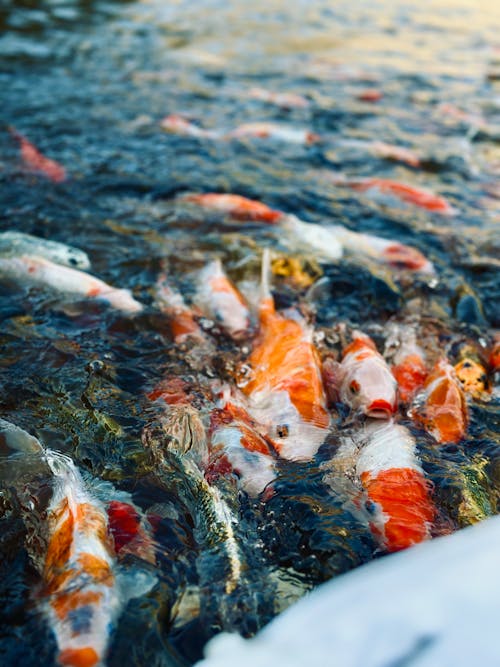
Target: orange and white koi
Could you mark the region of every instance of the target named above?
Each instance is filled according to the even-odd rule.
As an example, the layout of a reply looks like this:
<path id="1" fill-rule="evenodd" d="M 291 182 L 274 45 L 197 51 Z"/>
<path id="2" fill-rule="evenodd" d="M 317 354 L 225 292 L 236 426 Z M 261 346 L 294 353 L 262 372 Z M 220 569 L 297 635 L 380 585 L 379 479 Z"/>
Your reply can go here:
<path id="1" fill-rule="evenodd" d="M 187 306 L 181 294 L 172 288 L 168 283 L 166 274 L 161 274 L 158 279 L 155 288 L 155 303 L 161 311 L 168 315 L 170 319 L 170 326 L 175 343 L 182 343 L 188 339 L 191 338 L 200 342 L 205 342 L 206 338 L 195 318 L 192 309 Z"/>
<path id="2" fill-rule="evenodd" d="M 215 130 L 206 130 L 192 123 L 180 115 L 172 114 L 165 117 L 160 123 L 160 127 L 167 132 L 183 136 L 188 136 L 198 138 L 216 139 L 222 137 L 221 133 Z"/>
<path id="3" fill-rule="evenodd" d="M 440 359 L 428 375 L 423 388 L 422 394 L 417 396 L 415 407 L 411 412 L 413 417 L 425 427 L 438 443 L 457 442 L 463 438 L 466 432 L 468 423 L 468 411 L 464 391 L 453 367 L 445 359 Z"/>
<path id="4" fill-rule="evenodd" d="M 229 279 L 223 270 L 221 261 L 218 259 L 208 264 L 198 275 L 198 287 L 195 297 L 195 302 L 206 316 L 211 318 L 225 330 L 234 339 L 242 338 L 249 333 L 250 325 L 250 312 L 243 297 Z"/>
<path id="5" fill-rule="evenodd" d="M 280 211 L 274 210 L 261 202 L 249 199 L 240 195 L 230 194 L 207 193 L 205 194 L 198 194 L 186 195 L 180 198 L 180 200 L 195 204 L 204 208 L 220 212 L 240 221 L 260 221 L 273 224 L 277 222 L 283 218 L 284 214 Z"/>
<path id="6" fill-rule="evenodd" d="M 437 213 L 444 215 L 455 215 L 458 211 L 443 197 L 427 190 L 389 179 L 375 178 L 369 178 L 356 180 L 352 180 L 338 177 L 331 177 L 336 185 L 349 187 L 363 193 L 379 193 L 392 196 L 406 203 Z"/>
<path id="7" fill-rule="evenodd" d="M 367 234 L 354 232 L 340 225 L 322 225 L 304 222 L 293 215 L 285 215 L 282 220 L 280 226 L 289 235 L 286 240 L 289 244 L 303 248 L 308 246 L 320 258 L 336 260 L 343 256 L 344 248 L 356 255 L 364 255 L 394 268 L 425 273 L 434 273 L 434 268 L 431 262 L 416 248 L 391 240 Z"/>
<path id="8" fill-rule="evenodd" d="M 226 137 L 239 139 L 250 138 L 270 139 L 298 145 L 309 145 L 317 143 L 321 141 L 321 137 L 317 134 L 306 129 L 268 122 L 256 122 L 243 124 L 228 133 Z"/>
<path id="9" fill-rule="evenodd" d="M 425 354 L 416 341 L 414 332 L 408 327 L 404 327 L 401 332 L 401 337 L 399 343 L 399 348 L 394 356 L 393 361 L 392 372 L 397 382 L 399 398 L 403 404 L 409 405 L 418 391 L 422 389 L 428 374 L 428 370 L 425 358 Z"/>
<path id="10" fill-rule="evenodd" d="M 58 264 L 42 257 L 26 255 L 21 255 L 14 257 L 0 257 L 0 277 L 22 283 L 29 283 L 50 288 L 62 293 L 75 295 L 86 298 L 104 300 L 116 309 L 128 313 L 137 313 L 143 309 L 143 305 L 134 299 L 129 290 L 114 288 L 103 281 L 82 271 Z"/>
<path id="11" fill-rule="evenodd" d="M 300 94 L 294 93 L 282 93 L 266 90 L 261 88 L 253 87 L 246 92 L 246 97 L 275 105 L 286 109 L 293 108 L 307 108 L 309 105 L 309 100 Z"/>
<path id="12" fill-rule="evenodd" d="M 88 494 L 77 469 L 68 457 L 47 450 L 46 457 L 55 479 L 53 496 L 47 512 L 48 546 L 43 569 L 44 589 L 44 608 L 56 638 L 58 649 L 58 663 L 65 667 L 92 667 L 103 664 L 111 630 L 126 599 L 124 595 L 135 597 L 137 592 L 130 589 L 122 592 L 116 576 L 112 541 L 108 533 L 108 520 L 103 506 Z"/>
<path id="13" fill-rule="evenodd" d="M 353 148 L 368 152 L 380 158 L 404 163 L 413 167 L 419 167 L 421 164 L 420 158 L 415 151 L 408 148 L 387 143 L 380 141 L 370 141 L 346 138 L 348 139 L 341 139 L 335 143 L 340 147 Z"/>
<path id="14" fill-rule="evenodd" d="M 67 180 L 67 173 L 65 168 L 57 162 L 44 156 L 28 139 L 14 128 L 10 126 L 9 130 L 11 134 L 19 143 L 23 163 L 26 169 L 32 173 L 40 174 L 54 183 L 61 183 Z"/>
<path id="15" fill-rule="evenodd" d="M 386 550 L 390 552 L 401 550 L 430 538 L 430 530 L 436 511 L 430 496 L 430 487 L 416 454 L 416 443 L 414 438 L 406 428 L 391 421 L 366 424 L 364 434 L 365 440 L 356 463 L 356 473 L 365 490 L 367 499 L 365 509 L 371 514 L 370 525 L 372 532 Z"/>
<path id="16" fill-rule="evenodd" d="M 238 486 L 252 497 L 256 497 L 269 488 L 277 473 L 272 447 L 267 439 L 258 433 L 258 426 L 244 408 L 228 401 L 223 408 L 216 408 L 211 412 L 209 455 L 209 462 L 205 475 L 206 479 L 212 484 L 220 475 L 235 474 L 238 478 Z"/>
<path id="17" fill-rule="evenodd" d="M 330 419 L 326 406 L 326 397 L 322 382 L 321 365 L 318 353 L 312 341 L 312 332 L 297 311 L 291 309 L 285 314 L 277 313 L 269 288 L 269 252 L 266 248 L 263 255 L 263 269 L 259 317 L 260 327 L 258 340 L 248 360 L 250 368 L 249 378 L 241 388 L 248 400 L 248 412 L 264 430 L 265 435 L 271 439 L 275 448 L 282 458 L 297 460 L 309 460 L 315 455 L 328 433 Z"/>
<path id="18" fill-rule="evenodd" d="M 353 411 L 364 413 L 370 417 L 387 419 L 397 410 L 397 383 L 382 355 L 378 352 L 374 343 L 369 337 L 356 330 L 353 334 L 353 340 L 343 351 L 342 360 L 338 367 L 337 384 L 340 401 L 350 406 Z"/>

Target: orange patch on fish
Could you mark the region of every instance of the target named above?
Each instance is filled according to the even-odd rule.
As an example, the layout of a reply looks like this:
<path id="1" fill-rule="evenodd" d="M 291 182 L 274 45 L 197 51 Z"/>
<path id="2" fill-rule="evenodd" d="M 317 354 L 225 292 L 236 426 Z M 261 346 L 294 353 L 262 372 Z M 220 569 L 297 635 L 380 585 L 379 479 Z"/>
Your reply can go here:
<path id="1" fill-rule="evenodd" d="M 370 338 L 366 337 L 356 337 L 353 341 L 346 346 L 343 351 L 342 356 L 344 358 L 349 354 L 358 352 L 361 354 L 356 356 L 357 360 L 361 360 L 370 356 L 371 356 L 370 350 L 376 352 L 378 355 L 378 352 L 374 343 Z"/>
<path id="2" fill-rule="evenodd" d="M 78 563 L 82 569 L 82 571 L 89 575 L 94 581 L 107 586 L 112 586 L 114 581 L 114 577 L 109 564 L 107 561 L 99 557 L 89 553 L 82 553 L 78 558 Z"/>
<path id="3" fill-rule="evenodd" d="M 408 403 L 418 390 L 422 388 L 428 374 L 426 366 L 422 358 L 416 354 L 410 354 L 404 358 L 401 362 L 392 368 L 392 372 L 398 384 L 399 395 L 403 403 Z"/>
<path id="4" fill-rule="evenodd" d="M 383 254 L 389 264 L 398 268 L 401 267 L 413 270 L 419 270 L 428 265 L 429 261 L 421 252 L 414 248 L 397 243 L 396 243 L 386 248 Z"/>
<path id="5" fill-rule="evenodd" d="M 59 528 L 53 534 L 48 545 L 45 561 L 45 568 L 47 572 L 60 572 L 65 568 L 70 556 L 72 548 L 74 524 L 74 518 L 71 513 Z"/>
<path id="6" fill-rule="evenodd" d="M 58 657 L 58 661 L 62 667 L 93 667 L 98 664 L 100 659 L 95 650 L 91 647 L 84 647 L 86 648 L 66 649 L 61 652 Z"/>
<path id="7" fill-rule="evenodd" d="M 51 601 L 51 605 L 60 620 L 65 619 L 69 612 L 81 607 L 92 605 L 98 605 L 102 598 L 102 593 L 94 591 L 84 591 L 77 590 L 69 592 L 65 592 L 53 597 Z"/>
<path id="8" fill-rule="evenodd" d="M 376 477 L 372 477 L 370 473 L 366 472 L 361 475 L 361 480 L 371 501 L 379 505 L 386 518 L 383 530 L 385 545 L 388 551 L 392 552 L 407 548 L 424 540 L 429 536 L 429 524 L 434 520 L 435 512 L 434 504 L 430 501 L 428 484 L 423 476 L 419 471 L 408 468 L 394 468 L 379 472 Z"/>
<path id="9" fill-rule="evenodd" d="M 383 92 L 378 89 L 367 89 L 362 91 L 357 95 L 357 99 L 361 101 L 373 103 L 380 101 L 383 97 Z"/>

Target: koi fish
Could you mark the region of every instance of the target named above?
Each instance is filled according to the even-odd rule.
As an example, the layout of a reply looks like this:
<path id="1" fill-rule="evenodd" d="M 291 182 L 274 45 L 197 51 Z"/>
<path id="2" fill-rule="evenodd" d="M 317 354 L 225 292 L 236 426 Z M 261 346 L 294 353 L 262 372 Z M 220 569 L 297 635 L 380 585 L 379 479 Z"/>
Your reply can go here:
<path id="1" fill-rule="evenodd" d="M 484 399 L 489 392 L 488 371 L 479 354 L 471 345 L 464 345 L 459 352 L 459 360 L 454 366 L 456 376 L 462 385 L 465 393 L 477 399 Z"/>
<path id="2" fill-rule="evenodd" d="M 378 89 L 372 88 L 370 89 L 366 89 L 362 91 L 357 94 L 357 99 L 361 101 L 373 103 L 379 102 L 383 97 L 383 92 Z"/>
<path id="3" fill-rule="evenodd" d="M 170 325 L 175 344 L 179 344 L 185 342 L 189 337 L 200 342 L 204 342 L 206 338 L 202 330 L 198 324 L 191 309 L 186 304 L 181 294 L 170 287 L 165 274 L 161 274 L 158 279 L 155 288 L 155 303 L 161 311 L 168 315 L 170 319 Z"/>
<path id="4" fill-rule="evenodd" d="M 206 315 L 217 323 L 234 339 L 240 339 L 249 333 L 250 323 L 250 312 L 242 296 L 231 282 L 223 270 L 221 261 L 217 259 L 204 267 L 198 277 L 198 287 L 195 297 L 195 302 Z"/>
<path id="5" fill-rule="evenodd" d="M 275 223 L 282 219 L 284 214 L 281 212 L 270 208 L 266 205 L 258 201 L 249 199 L 235 194 L 229 194 L 207 193 L 208 194 L 190 195 L 185 195 L 180 200 L 192 203 L 211 210 L 219 211 L 230 216 L 236 220 L 247 221 L 262 221 L 268 223 Z"/>
<path id="6" fill-rule="evenodd" d="M 293 108 L 307 108 L 309 105 L 309 100 L 303 96 L 295 93 L 282 93 L 269 91 L 261 88 L 253 87 L 246 92 L 246 96 L 249 98 L 276 105 L 286 109 Z"/>
<path id="7" fill-rule="evenodd" d="M 415 152 L 408 148 L 390 144 L 380 141 L 368 141 L 353 139 L 343 139 L 336 142 L 337 146 L 364 150 L 380 158 L 404 163 L 413 167 L 421 167 L 421 162 L 419 157 Z"/>
<path id="8" fill-rule="evenodd" d="M 167 132 L 183 136 L 187 136 L 199 138 L 216 139 L 222 135 L 219 132 L 212 130 L 203 129 L 179 115 L 172 114 L 165 117 L 160 123 L 160 127 Z"/>
<path id="9" fill-rule="evenodd" d="M 90 268 L 90 261 L 88 255 L 83 251 L 75 247 L 61 243 L 33 236 L 19 232 L 10 230 L 5 232 L 0 233 L 0 256 L 5 257 L 13 257 L 21 255 L 27 255 L 41 257 L 58 264 L 84 270 Z"/>
<path id="10" fill-rule="evenodd" d="M 400 182 L 387 179 L 375 178 L 370 178 L 355 180 L 350 180 L 337 177 L 333 177 L 335 184 L 340 186 L 344 185 L 362 193 L 378 192 L 387 195 L 391 195 L 406 203 L 437 213 L 444 215 L 455 215 L 458 211 L 450 205 L 446 199 L 430 191 L 408 185 Z"/>
<path id="11" fill-rule="evenodd" d="M 297 311 L 289 310 L 286 315 L 276 312 L 273 299 L 269 289 L 269 271 L 270 261 L 269 252 L 266 248 L 263 255 L 261 297 L 259 312 L 260 327 L 258 340 L 248 360 L 251 371 L 249 378 L 241 388 L 248 400 L 248 412 L 264 430 L 265 435 L 270 438 L 275 448 L 281 457 L 294 460 L 309 460 L 314 456 L 325 439 L 330 423 L 322 380 L 320 359 L 312 341 L 312 332 Z"/>
<path id="12" fill-rule="evenodd" d="M 325 228 L 336 236 L 338 242 L 355 254 L 362 254 L 395 268 L 430 274 L 434 274 L 435 270 L 432 263 L 416 248 L 394 241 L 368 234 L 354 232 L 342 226 L 332 226 Z"/>
<path id="13" fill-rule="evenodd" d="M 55 183 L 61 183 L 67 180 L 67 173 L 64 167 L 57 162 L 44 156 L 28 139 L 14 128 L 10 127 L 8 132 L 18 141 L 20 148 L 22 161 L 27 170 L 33 173 L 40 174 Z"/>
<path id="14" fill-rule="evenodd" d="M 370 338 L 356 330 L 353 334 L 353 341 L 343 350 L 341 362 L 338 366 L 338 372 L 336 382 L 340 401 L 350 406 L 353 411 L 360 412 L 370 417 L 386 419 L 395 413 L 397 408 L 397 383 L 382 355 L 378 352 L 374 343 Z"/>
<path id="15" fill-rule="evenodd" d="M 401 550 L 430 538 L 430 528 L 436 512 L 430 497 L 429 486 L 417 456 L 415 439 L 406 428 L 391 421 L 366 425 L 365 430 L 366 441 L 361 450 L 356 465 L 356 472 L 365 490 L 367 498 L 366 508 L 372 516 L 370 523 L 371 530 L 386 550 L 390 552 Z"/>
<path id="16" fill-rule="evenodd" d="M 242 139 L 247 137 L 254 138 L 271 139 L 288 143 L 303 145 L 309 145 L 317 143 L 321 141 L 321 137 L 317 134 L 305 129 L 286 126 L 269 122 L 255 122 L 240 125 L 226 135 L 230 138 Z"/>
<path id="17" fill-rule="evenodd" d="M 462 439 L 466 432 L 468 421 L 468 411 L 464 391 L 456 375 L 454 368 L 442 358 L 436 364 L 426 379 L 421 396 L 417 396 L 415 409 L 411 411 L 415 419 L 420 422 L 438 443 L 457 442 Z"/>
<path id="18" fill-rule="evenodd" d="M 403 404 L 408 405 L 419 390 L 421 390 L 427 377 L 428 373 L 424 352 L 416 342 L 414 333 L 408 327 L 404 327 L 401 332 L 400 346 L 393 360 L 394 364 L 391 369 L 394 376 L 397 382 L 399 398 Z"/>
<path id="19" fill-rule="evenodd" d="M 119 500 L 112 500 L 107 503 L 106 510 L 108 521 L 108 531 L 113 541 L 114 551 L 119 558 L 127 554 L 132 554 L 153 565 L 155 564 L 155 556 L 154 543 L 150 535 L 151 526 L 132 503 Z"/>
<path id="20" fill-rule="evenodd" d="M 112 307 L 127 313 L 139 313 L 143 308 L 142 304 L 135 300 L 127 289 L 117 289 L 97 278 L 79 270 L 57 264 L 42 257 L 24 255 L 13 257 L 5 257 L 0 255 L 0 277 L 22 283 L 29 283 L 50 288 L 62 293 L 75 295 L 87 298 L 94 298 L 108 302 Z"/>
<path id="21" fill-rule="evenodd" d="M 44 589 L 44 608 L 57 641 L 59 664 L 65 667 L 92 667 L 103 663 L 111 630 L 126 600 L 143 594 L 152 587 L 152 581 L 139 583 L 140 590 L 131 585 L 122 591 L 116 575 L 112 541 L 108 533 L 108 523 L 105 510 L 86 490 L 78 470 L 69 458 L 55 452 L 47 451 L 46 458 L 54 476 L 54 493 L 47 512 L 48 546 L 43 569 Z"/>
<path id="22" fill-rule="evenodd" d="M 258 433 L 258 426 L 245 409 L 234 404 L 227 402 L 224 408 L 217 408 L 212 411 L 210 418 L 210 430 L 209 463 L 205 475 L 210 484 L 221 475 L 236 474 L 238 478 L 238 486 L 252 497 L 256 497 L 262 493 L 276 477 L 276 468 L 270 443 Z"/>
<path id="23" fill-rule="evenodd" d="M 143 432 L 143 445 L 151 451 L 156 465 L 156 475 L 170 490 L 172 486 L 191 512 L 195 523 L 195 535 L 199 543 L 212 553 L 222 558 L 225 572 L 225 593 L 232 593 L 239 585 L 245 565 L 235 532 L 235 528 L 238 524 L 238 519 L 222 496 L 218 488 L 209 484 L 203 473 L 208 464 L 208 451 L 205 430 L 197 411 L 188 406 L 180 406 L 171 408 L 166 418 Z"/>

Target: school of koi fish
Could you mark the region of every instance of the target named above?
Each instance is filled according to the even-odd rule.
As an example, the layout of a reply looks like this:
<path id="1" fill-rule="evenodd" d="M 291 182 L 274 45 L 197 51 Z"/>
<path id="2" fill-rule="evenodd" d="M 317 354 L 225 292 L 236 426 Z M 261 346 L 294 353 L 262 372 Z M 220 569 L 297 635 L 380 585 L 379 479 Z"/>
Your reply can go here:
<path id="1" fill-rule="evenodd" d="M 332 119 L 342 112 L 310 84 L 288 91 L 230 83 L 212 73 L 222 63 L 196 52 L 184 67 L 206 70 L 217 108 L 208 122 L 170 101 L 154 120 L 146 106 L 122 131 L 168 146 L 171 161 L 196 158 L 208 169 L 201 175 L 151 170 L 149 185 L 120 169 L 101 185 L 78 162 L 54 158 L 47 138 L 40 149 L 12 109 L 1 140 L 8 145 L 0 172 L 6 192 L 0 237 L 0 368 L 0 541 L 4 634 L 0 636 L 0 653 L 9 664 L 84 667 L 125 664 L 190 665 L 201 659 L 206 641 L 223 630 L 249 637 L 318 584 L 364 563 L 453 532 L 498 513 L 500 458 L 497 417 L 500 394 L 500 326 L 494 226 L 498 219 L 498 160 L 475 147 L 474 138 L 494 146 L 497 113 L 485 105 L 480 115 L 432 99 L 434 112 L 467 131 L 468 159 L 449 160 L 393 133 L 350 132 Z M 340 82 L 358 113 L 351 122 L 369 125 L 391 90 L 378 76 L 309 58 L 304 81 Z M 175 72 L 135 70 L 140 85 L 181 86 Z M 241 102 L 254 112 L 244 122 L 234 121 L 226 108 Z M 477 187 L 474 195 L 458 196 L 463 168 Z M 339 169 L 339 155 L 350 155 L 353 169 Z M 255 163 L 265 171 L 252 181 Z M 474 221 L 484 212 L 484 229 Z"/>

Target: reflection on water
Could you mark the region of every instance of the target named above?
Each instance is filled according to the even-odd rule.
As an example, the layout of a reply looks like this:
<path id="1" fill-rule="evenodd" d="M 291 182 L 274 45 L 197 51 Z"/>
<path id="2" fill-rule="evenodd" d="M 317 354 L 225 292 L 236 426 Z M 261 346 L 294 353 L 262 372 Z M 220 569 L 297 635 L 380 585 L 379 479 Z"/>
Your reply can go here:
<path id="1" fill-rule="evenodd" d="M 246 293 L 255 297 L 264 245 L 277 254 L 273 290 L 280 309 L 302 302 L 315 321 L 317 342 L 323 354 L 339 352 L 342 322 L 371 334 L 382 352 L 388 340 L 389 322 L 420 318 L 423 327 L 449 355 L 464 341 L 485 346 L 498 323 L 498 244 L 500 156 L 499 7 L 487 0 L 431 0 L 427 3 L 233 2 L 32 2 L 4 4 L 0 12 L 0 75 L 3 127 L 14 126 L 48 156 L 64 165 L 70 179 L 56 185 L 24 168 L 13 135 L 0 127 L 1 231 L 12 229 L 68 243 L 87 251 L 94 274 L 113 285 L 129 288 L 147 309 L 133 319 L 89 301 L 72 302 L 56 293 L 2 281 L 0 293 L 0 415 L 38 436 L 45 445 L 72 456 L 89 487 L 102 495 L 127 492 L 155 528 L 157 586 L 145 598 L 130 600 L 114 632 L 107 664 L 190 664 L 201 656 L 205 641 L 224 628 L 250 635 L 315 585 L 381 554 L 370 532 L 342 501 L 345 486 L 337 477 L 329 491 L 324 482 L 324 467 L 351 426 L 341 405 L 331 433 L 315 462 L 301 465 L 280 461 L 275 493 L 264 502 L 237 495 L 232 485 L 223 490 L 225 500 L 238 517 L 236 533 L 246 566 L 241 587 L 227 595 L 224 569 L 204 546 L 190 498 L 191 489 L 177 468 L 170 478 L 159 475 L 140 439 L 145 427 L 157 419 L 159 410 L 146 396 L 162 378 L 181 377 L 188 385 L 192 402 L 208 423 L 207 385 L 216 378 L 232 381 L 238 364 L 246 359 L 251 341 L 235 342 L 206 318 L 201 321 L 217 355 L 211 360 L 172 342 L 168 319 L 153 306 L 153 287 L 159 273 L 166 270 L 188 301 L 194 296 L 194 273 L 217 256 Z M 12 466 L 4 460 L 0 469 L 1 655 L 5 664 L 54 664 L 55 641 L 38 607 L 40 578 L 33 561 L 41 519 L 28 523 L 18 497 L 22 488 L 41 509 L 47 503 L 49 476 L 30 462 Z M 462 443 L 439 447 L 407 418 L 402 421 L 418 435 L 418 451 L 438 509 L 433 535 L 446 533 L 497 512 L 500 453 L 496 417 L 498 394 L 471 402 L 469 435 Z M 283 234 L 262 226 L 229 225 L 216 214 L 182 204 L 177 196 L 186 192 L 234 192 L 312 222 L 337 224 L 414 245 L 435 264 L 438 279 L 391 272 L 373 260 L 354 257 L 325 261 L 299 244 L 291 248 Z M 167 134 L 159 125 L 168 114 L 184 114 L 195 126 L 228 134 L 243 123 L 269 122 L 310 129 L 322 140 L 309 146 L 247 138 L 216 140 Z M 360 192 L 342 185 L 337 178 L 385 178 L 430 190 L 446 198 L 459 214 L 444 217 L 382 193 Z M 373 141 L 404 147 L 418 156 L 420 166 L 384 156 Z M 294 93 L 307 103 L 295 105 L 267 97 L 267 93 Z"/>

